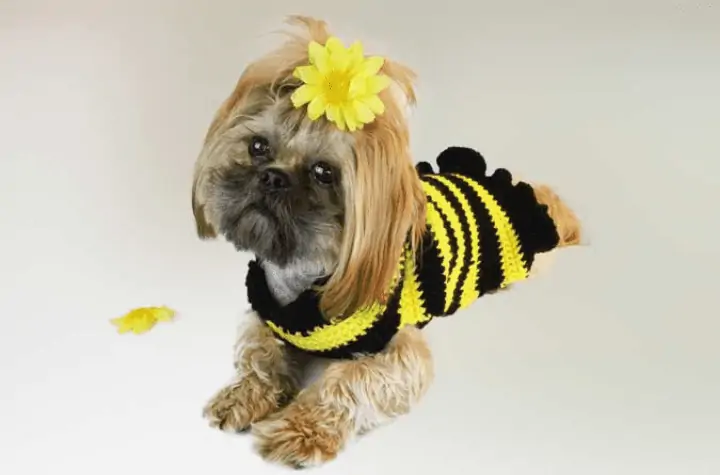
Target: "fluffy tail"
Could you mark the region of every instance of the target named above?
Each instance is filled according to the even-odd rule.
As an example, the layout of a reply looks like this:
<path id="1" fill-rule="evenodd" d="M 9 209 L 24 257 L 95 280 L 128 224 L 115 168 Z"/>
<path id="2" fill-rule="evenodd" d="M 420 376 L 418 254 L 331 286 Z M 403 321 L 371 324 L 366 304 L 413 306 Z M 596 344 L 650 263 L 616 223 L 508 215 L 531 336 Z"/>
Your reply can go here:
<path id="1" fill-rule="evenodd" d="M 533 190 L 538 201 L 548 207 L 548 213 L 554 222 L 557 229 L 560 240 L 559 247 L 578 245 L 581 241 L 581 225 L 577 216 L 557 194 L 549 187 L 545 185 L 533 185 Z"/>

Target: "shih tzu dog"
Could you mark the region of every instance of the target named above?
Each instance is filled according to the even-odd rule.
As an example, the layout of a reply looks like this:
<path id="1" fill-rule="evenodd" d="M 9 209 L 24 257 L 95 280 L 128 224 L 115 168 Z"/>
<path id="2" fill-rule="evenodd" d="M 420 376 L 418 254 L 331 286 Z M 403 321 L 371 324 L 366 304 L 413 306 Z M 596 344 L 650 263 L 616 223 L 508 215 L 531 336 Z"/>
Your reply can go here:
<path id="1" fill-rule="evenodd" d="M 412 71 L 387 59 L 367 58 L 358 44 L 346 49 L 328 34 L 324 21 L 295 16 L 289 21 L 300 29 L 280 49 L 250 64 L 212 122 L 195 169 L 191 204 L 201 238 L 222 236 L 240 250 L 254 253 L 247 279 L 248 297 L 254 311 L 237 337 L 234 380 L 212 398 L 203 412 L 211 424 L 227 431 L 251 429 L 264 458 L 300 468 L 332 460 L 351 438 L 409 411 L 427 390 L 434 376 L 431 353 L 420 329 L 434 317 L 449 315 L 481 296 L 528 277 L 535 256 L 581 240 L 578 218 L 550 188 L 514 181 L 503 168 L 487 177 L 484 159 L 473 150 L 453 146 L 438 156 L 439 174 L 428 163 L 413 164 L 404 109 L 415 102 Z M 303 355 L 326 357 L 330 362 L 316 380 L 304 388 L 298 387 Z M 349 94 L 349 103 L 334 107 L 332 94 Z M 335 76 L 331 60 L 349 74 Z M 318 92 L 326 81 L 325 97 Z"/>

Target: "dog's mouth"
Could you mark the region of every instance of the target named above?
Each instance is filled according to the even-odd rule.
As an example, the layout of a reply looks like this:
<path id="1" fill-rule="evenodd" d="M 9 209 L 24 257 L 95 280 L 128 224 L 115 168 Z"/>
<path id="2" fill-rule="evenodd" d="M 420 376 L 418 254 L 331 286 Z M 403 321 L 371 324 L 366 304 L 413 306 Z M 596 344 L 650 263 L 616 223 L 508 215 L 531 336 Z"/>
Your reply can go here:
<path id="1" fill-rule="evenodd" d="M 235 219 L 229 220 L 223 228 L 223 233 L 227 241 L 233 244 L 238 251 L 249 251 L 266 260 L 281 264 L 289 261 L 296 247 L 297 240 L 291 225 L 282 222 L 279 216 L 279 212 L 274 210 L 261 200 L 247 205 L 235 215 Z"/>
<path id="2" fill-rule="evenodd" d="M 240 211 L 237 221 L 238 221 L 237 225 L 241 226 L 244 220 L 256 218 L 259 216 L 272 220 L 274 223 L 277 219 L 277 215 L 265 204 L 261 200 L 248 205 Z"/>

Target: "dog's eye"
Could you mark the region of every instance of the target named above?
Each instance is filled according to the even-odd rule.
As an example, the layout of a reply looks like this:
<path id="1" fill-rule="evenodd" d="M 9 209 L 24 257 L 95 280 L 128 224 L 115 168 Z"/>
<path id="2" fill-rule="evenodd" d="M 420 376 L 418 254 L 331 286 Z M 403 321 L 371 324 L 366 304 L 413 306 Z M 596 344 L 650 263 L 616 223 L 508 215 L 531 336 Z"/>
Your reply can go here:
<path id="1" fill-rule="evenodd" d="M 320 183 L 324 185 L 329 185 L 333 183 L 335 179 L 335 173 L 333 169 L 330 165 L 325 162 L 320 161 L 313 164 L 311 168 L 311 173 L 314 179 Z"/>
<path id="2" fill-rule="evenodd" d="M 248 151 L 251 157 L 255 158 L 268 156 L 270 149 L 268 140 L 263 137 L 257 136 L 253 136 L 249 142 Z"/>

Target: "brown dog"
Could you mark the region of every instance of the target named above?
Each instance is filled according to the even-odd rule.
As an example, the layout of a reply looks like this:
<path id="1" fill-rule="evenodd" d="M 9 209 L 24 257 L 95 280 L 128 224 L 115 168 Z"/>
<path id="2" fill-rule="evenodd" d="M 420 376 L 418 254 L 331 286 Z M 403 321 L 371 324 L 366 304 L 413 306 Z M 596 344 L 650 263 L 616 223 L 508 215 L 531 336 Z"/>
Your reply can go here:
<path id="1" fill-rule="evenodd" d="M 251 251 L 262 260 L 272 294 L 283 305 L 290 302 L 322 276 L 328 278 L 319 304 L 327 315 L 344 315 L 383 298 L 409 236 L 419 241 L 426 227 L 426 198 L 410 154 L 404 107 L 415 102 L 412 71 L 387 59 L 381 72 L 394 82 L 391 88 L 380 93 L 386 110 L 372 125 L 354 133 L 342 132 L 325 120 L 310 121 L 302 110 L 294 109 L 288 97 L 299 86 L 292 70 L 308 61 L 307 45 L 310 39 L 322 44 L 329 38 L 324 21 L 294 16 L 290 22 L 303 30 L 276 51 L 250 64 L 212 122 L 195 169 L 192 204 L 199 235 L 205 239 L 221 234 L 239 249 Z M 234 382 L 220 391 L 205 408 L 205 416 L 218 428 L 235 431 L 252 428 L 262 456 L 294 466 L 307 466 L 333 459 L 350 438 L 408 411 L 422 397 L 433 379 L 432 356 L 420 330 L 414 326 L 403 327 L 381 353 L 330 363 L 318 379 L 298 394 L 297 379 L 299 366 L 292 353 L 259 318 L 252 317 L 237 339 Z M 580 227 L 576 216 L 549 187 L 535 186 L 536 200 L 546 205 L 559 234 L 561 246 L 579 243 Z M 267 199 L 263 186 L 288 186 L 284 199 Z M 272 167 L 257 157 L 268 155 L 272 149 Z"/>

